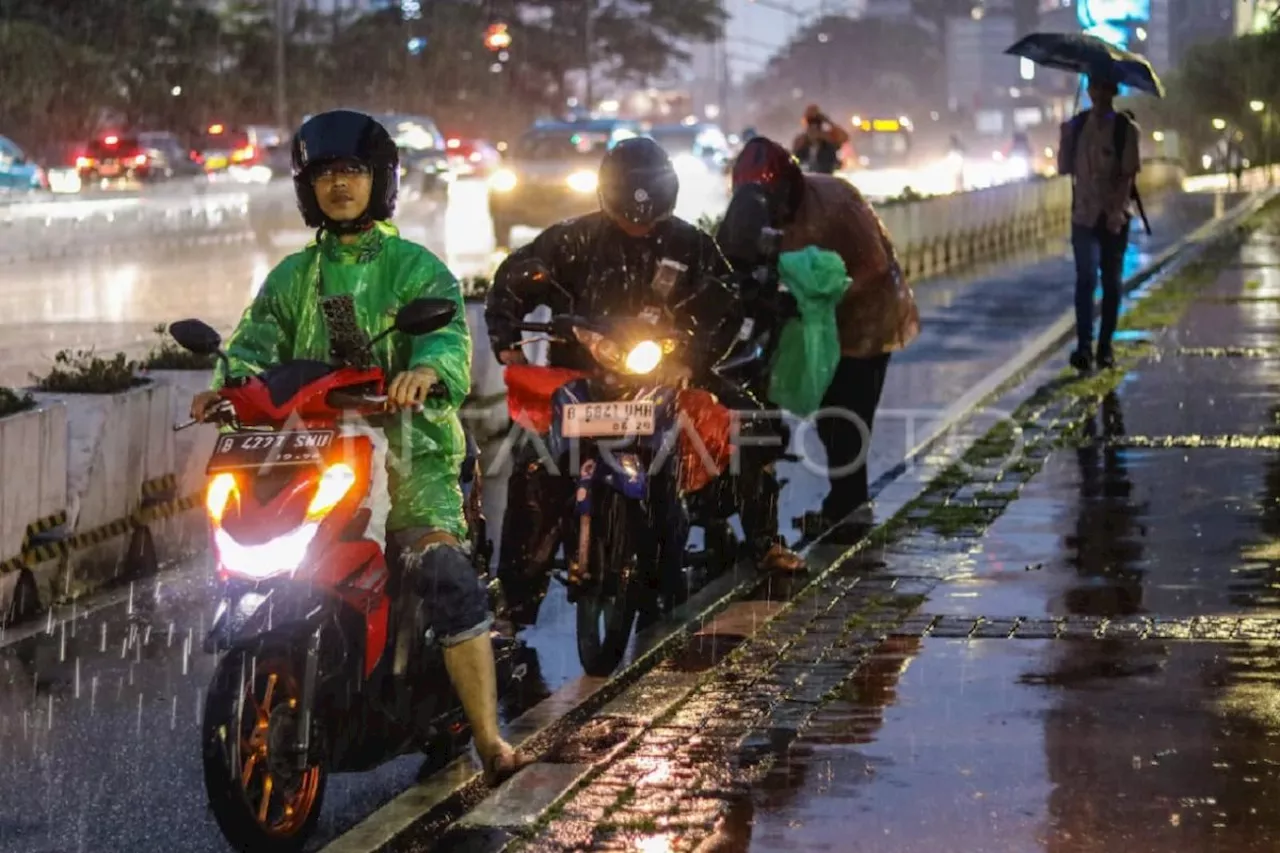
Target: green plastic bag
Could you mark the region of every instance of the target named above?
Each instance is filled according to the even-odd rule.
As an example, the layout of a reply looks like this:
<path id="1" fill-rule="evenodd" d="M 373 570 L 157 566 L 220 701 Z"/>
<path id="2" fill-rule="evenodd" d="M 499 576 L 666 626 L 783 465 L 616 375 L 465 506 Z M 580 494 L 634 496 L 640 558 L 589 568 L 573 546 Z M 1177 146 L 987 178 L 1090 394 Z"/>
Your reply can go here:
<path id="1" fill-rule="evenodd" d="M 811 246 L 804 249 L 781 254 L 778 261 L 780 278 L 795 298 L 800 316 L 789 321 L 782 329 L 771 372 L 768 397 L 776 406 L 804 418 L 818 410 L 835 375 L 841 352 L 835 311 L 850 284 L 845 264 L 838 254 Z"/>

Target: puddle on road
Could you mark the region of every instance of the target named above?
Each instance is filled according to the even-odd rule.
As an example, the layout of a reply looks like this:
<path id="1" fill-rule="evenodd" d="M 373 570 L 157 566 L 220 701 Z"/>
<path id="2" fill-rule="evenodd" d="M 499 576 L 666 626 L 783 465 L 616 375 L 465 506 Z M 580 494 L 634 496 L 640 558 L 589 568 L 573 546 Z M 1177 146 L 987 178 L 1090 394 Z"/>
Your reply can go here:
<path id="1" fill-rule="evenodd" d="M 1278 675 L 1274 647 L 1188 643 L 1161 644 L 1096 641 L 894 639 L 886 642 L 835 702 L 827 706 L 775 767 L 727 816 L 719 852 L 773 853 L 796 850 L 850 853 L 931 853 L 941 850 L 1077 853 L 1197 851 L 1272 851 L 1280 841 L 1280 741 L 1276 741 Z"/>
<path id="2" fill-rule="evenodd" d="M 1056 451 L 1014 504 L 988 531 L 979 548 L 950 566 L 949 581 L 931 595 L 930 613 L 1001 617 L 1089 616 L 1118 617 L 1148 614 L 1171 618 L 1232 613 L 1259 615 L 1280 613 L 1280 455 L 1263 450 L 1105 448 L 1094 446 Z"/>
<path id="3" fill-rule="evenodd" d="M 1124 425 L 1119 435 L 1148 436 L 1255 436 L 1280 434 L 1275 408 L 1280 396 L 1280 358 L 1238 358 L 1179 355 L 1145 363 L 1136 369 L 1116 393 L 1112 408 Z"/>

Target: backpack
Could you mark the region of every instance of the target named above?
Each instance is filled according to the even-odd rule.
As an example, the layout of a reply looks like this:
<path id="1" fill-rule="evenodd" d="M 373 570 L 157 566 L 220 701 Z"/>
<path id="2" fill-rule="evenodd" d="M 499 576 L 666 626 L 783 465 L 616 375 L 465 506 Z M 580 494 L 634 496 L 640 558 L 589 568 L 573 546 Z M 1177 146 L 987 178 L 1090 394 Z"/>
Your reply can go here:
<path id="1" fill-rule="evenodd" d="M 1116 111 L 1116 119 L 1113 125 L 1113 149 L 1116 153 L 1114 160 L 1116 177 L 1119 177 L 1126 137 L 1129 132 L 1136 132 L 1136 117 L 1131 110 Z M 1077 156 L 1078 144 L 1088 113 L 1082 112 L 1073 117 L 1070 121 L 1071 126 L 1070 149 L 1073 158 Z M 1134 201 L 1145 230 L 1149 236 L 1152 232 L 1135 179 L 1131 187 L 1130 197 Z"/>

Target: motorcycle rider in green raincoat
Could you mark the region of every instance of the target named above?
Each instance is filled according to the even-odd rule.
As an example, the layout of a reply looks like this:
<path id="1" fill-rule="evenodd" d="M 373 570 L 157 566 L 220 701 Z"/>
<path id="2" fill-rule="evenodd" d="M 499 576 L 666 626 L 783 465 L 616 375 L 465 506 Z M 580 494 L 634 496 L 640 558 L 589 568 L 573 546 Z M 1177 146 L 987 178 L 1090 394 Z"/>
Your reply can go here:
<path id="1" fill-rule="evenodd" d="M 225 347 L 233 376 L 247 376 L 288 359 L 329 359 L 329 333 L 320 304 L 324 298 L 350 296 L 360 329 L 371 338 L 392 326 L 397 309 L 416 298 L 447 298 L 458 304 L 454 322 L 440 331 L 421 337 L 392 334 L 376 345 L 373 359 L 389 376 L 389 405 L 412 413 L 387 426 L 387 468 L 391 507 L 386 524 L 386 553 L 404 568 L 417 557 L 417 588 L 423 596 L 431 628 L 443 646 L 445 666 L 461 700 L 489 781 L 494 784 L 528 763 L 528 757 L 510 748 L 498 732 L 496 682 L 487 594 L 459 543 L 466 535 L 459 476 L 467 445 L 457 411 L 470 391 L 471 341 L 459 284 L 443 263 L 425 248 L 402 238 L 391 222 L 398 190 L 399 163 L 396 145 L 382 125 L 363 113 L 341 110 L 320 114 L 305 122 L 293 139 L 292 160 L 297 203 L 307 225 L 318 229 L 317 240 L 274 267 Z M 216 390 L 199 394 L 192 403 L 192 417 L 202 420 L 219 400 Z M 226 373 L 219 367 L 212 388 L 221 388 Z M 428 392 L 440 383 L 447 393 L 428 399 Z"/>

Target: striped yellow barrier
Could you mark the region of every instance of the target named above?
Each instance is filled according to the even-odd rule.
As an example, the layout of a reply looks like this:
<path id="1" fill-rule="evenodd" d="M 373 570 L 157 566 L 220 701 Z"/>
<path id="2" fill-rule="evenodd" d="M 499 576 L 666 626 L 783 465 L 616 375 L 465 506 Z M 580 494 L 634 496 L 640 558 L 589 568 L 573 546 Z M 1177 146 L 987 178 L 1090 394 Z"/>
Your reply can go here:
<path id="1" fill-rule="evenodd" d="M 77 551 L 93 547 L 130 532 L 139 527 L 177 515 L 199 506 L 203 496 L 199 494 L 178 498 L 173 497 L 177 483 L 176 475 L 170 474 L 144 483 L 141 490 L 143 502 L 139 509 L 129 515 L 94 528 L 50 541 L 40 542 L 38 534 L 50 532 L 65 523 L 65 512 L 39 521 L 28 528 L 28 539 L 21 554 L 0 563 L 0 574 L 36 565 L 51 560 L 64 558 Z M 61 524 L 52 524 L 51 520 L 60 516 Z M 39 528 L 36 534 L 31 534 L 34 528 Z"/>

